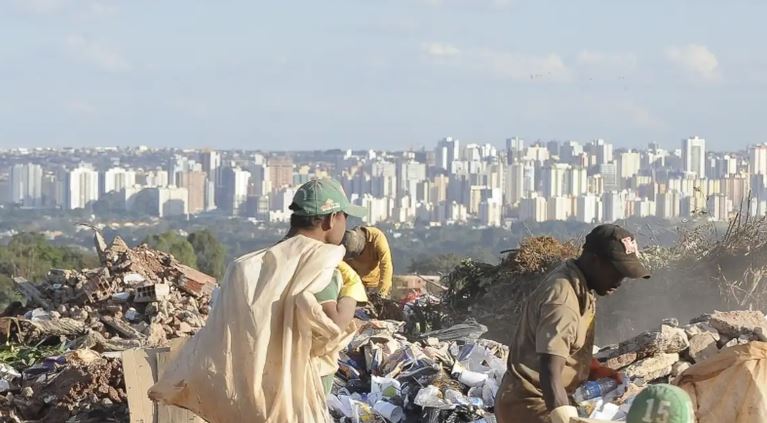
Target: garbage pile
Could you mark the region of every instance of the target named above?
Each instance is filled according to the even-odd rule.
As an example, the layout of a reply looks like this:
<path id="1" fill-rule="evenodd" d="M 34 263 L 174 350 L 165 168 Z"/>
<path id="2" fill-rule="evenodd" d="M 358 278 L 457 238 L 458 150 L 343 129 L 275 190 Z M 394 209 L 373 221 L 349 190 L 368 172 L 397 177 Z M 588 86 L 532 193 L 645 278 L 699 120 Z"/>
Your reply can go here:
<path id="1" fill-rule="evenodd" d="M 79 270 L 51 269 L 42 283 L 34 284 L 22 278 L 14 278 L 17 289 L 27 298 L 26 309 L 14 304 L 0 318 L 0 340 L 6 344 L 3 351 L 4 363 L 0 369 L 0 394 L 8 395 L 0 403 L 0 419 L 9 419 L 13 416 L 44 421 L 62 421 L 69 417 L 86 415 L 99 421 L 107 421 L 106 412 L 124 419 L 128 413 L 119 352 L 133 348 L 163 346 L 169 339 L 194 335 L 204 325 L 209 311 L 212 292 L 217 285 L 214 278 L 177 262 L 172 255 L 142 245 L 132 249 L 118 236 L 108 246 L 99 232 L 95 241 L 101 264 L 100 268 Z"/>
<path id="2" fill-rule="evenodd" d="M 377 422 L 494 422 L 494 399 L 506 368 L 508 347 L 494 341 L 480 338 L 488 328 L 472 320 L 444 329 L 422 334 L 412 343 L 404 336 L 405 322 L 369 319 L 361 321 L 357 333 L 343 354 L 328 403 L 336 422 L 344 423 Z M 618 344 L 596 349 L 595 356 L 603 365 L 621 373 L 624 381 L 619 384 L 611 379 L 587 382 L 575 392 L 581 416 L 609 421 L 623 421 L 634 399 L 648 384 L 671 383 L 687 369 L 729 347 L 756 341 L 767 341 L 767 318 L 759 311 L 717 312 L 693 319 L 689 324 L 682 325 L 675 319 L 664 319 L 657 330 L 648 331 Z"/>
<path id="3" fill-rule="evenodd" d="M 445 329 L 424 333 L 414 342 L 409 342 L 402 334 L 405 322 L 387 320 L 363 320 L 349 347 L 342 354 L 332 393 L 328 401 L 331 414 L 339 422 L 494 422 L 492 411 L 496 392 L 505 371 L 508 348 L 494 341 L 479 338 L 488 328 L 471 320 Z"/>
<path id="4" fill-rule="evenodd" d="M 621 421 L 627 413 L 633 399 L 648 383 L 671 383 L 691 366 L 715 355 L 722 349 L 755 341 L 767 342 L 767 320 L 761 311 L 744 311 L 716 312 L 692 319 L 689 324 L 681 326 L 676 319 L 665 319 L 658 330 L 648 331 L 626 341 L 600 349 L 594 356 L 605 366 L 620 371 L 626 377 L 622 387 L 614 384 L 606 389 L 594 389 L 580 398 L 584 416 L 615 421 Z M 595 387 L 595 382 L 588 382 Z"/>

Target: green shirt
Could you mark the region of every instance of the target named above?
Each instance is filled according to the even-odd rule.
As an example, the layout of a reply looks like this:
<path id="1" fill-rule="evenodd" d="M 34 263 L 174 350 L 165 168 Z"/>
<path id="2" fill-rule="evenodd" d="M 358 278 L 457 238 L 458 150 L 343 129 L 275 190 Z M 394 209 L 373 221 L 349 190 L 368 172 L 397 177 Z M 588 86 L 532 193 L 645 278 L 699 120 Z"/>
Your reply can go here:
<path id="1" fill-rule="evenodd" d="M 317 301 L 320 304 L 326 303 L 332 301 L 337 301 L 338 297 L 342 284 L 342 278 L 340 273 L 337 269 L 333 271 L 333 275 L 330 282 L 324 289 L 319 292 L 314 294 Z"/>
<path id="2" fill-rule="evenodd" d="M 338 296 L 342 285 L 342 277 L 340 271 L 336 269 L 333 273 L 330 283 L 325 288 L 319 292 L 314 294 L 317 301 L 321 305 L 325 303 L 338 300 Z M 321 376 L 323 386 L 325 390 L 326 395 L 330 393 L 331 391 L 334 379 L 334 374 Z"/>

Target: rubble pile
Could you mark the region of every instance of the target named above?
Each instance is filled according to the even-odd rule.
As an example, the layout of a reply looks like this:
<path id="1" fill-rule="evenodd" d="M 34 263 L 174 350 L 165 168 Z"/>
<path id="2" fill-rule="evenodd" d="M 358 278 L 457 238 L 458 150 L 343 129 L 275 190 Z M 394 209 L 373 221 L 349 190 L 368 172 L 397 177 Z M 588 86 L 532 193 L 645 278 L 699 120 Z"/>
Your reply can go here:
<path id="1" fill-rule="evenodd" d="M 633 398 L 648 383 L 671 383 L 691 366 L 715 355 L 721 350 L 732 346 L 745 344 L 754 341 L 767 342 L 767 319 L 761 311 L 741 311 L 721 312 L 717 311 L 691 320 L 688 324 L 681 326 L 676 319 L 665 319 L 657 330 L 648 331 L 626 341 L 600 349 L 594 356 L 605 366 L 621 372 L 627 377 L 626 384 L 608 397 L 590 399 L 581 404 L 589 417 L 620 421 L 625 416 Z"/>
<path id="2" fill-rule="evenodd" d="M 63 421 L 71 417 L 94 411 L 96 421 L 107 421 L 110 415 L 125 419 L 127 409 L 120 357 L 120 352 L 130 348 L 158 347 L 166 344 L 168 339 L 191 336 L 204 326 L 210 307 L 211 296 L 216 284 L 215 279 L 176 261 L 172 255 L 142 245 L 132 249 L 118 236 L 108 246 L 100 233 L 95 236 L 96 246 L 102 266 L 95 269 L 73 270 L 51 269 L 42 283 L 34 284 L 22 278 L 14 278 L 17 288 L 27 299 L 26 310 L 14 305 L 0 317 L 0 339 L 10 346 L 10 356 L 22 349 L 53 348 L 57 353 L 34 363 L 23 360 L 14 360 L 15 367 L 4 363 L 5 372 L 0 371 L 0 393 L 9 392 L 4 401 L 0 401 L 0 418 L 42 419 L 48 421 Z"/>
<path id="3" fill-rule="evenodd" d="M 6 339 L 23 344 L 35 344 L 55 338 L 67 338 L 69 348 L 91 348 L 101 351 L 119 351 L 129 348 L 162 345 L 167 339 L 193 335 L 203 326 L 210 308 L 209 302 L 216 283 L 215 279 L 176 261 L 172 255 L 151 249 L 144 244 L 131 250 L 119 236 L 107 247 L 100 235 L 96 234 L 96 244 L 103 267 L 79 270 L 51 269 L 42 285 L 36 286 L 22 278 L 14 279 L 18 288 L 27 298 L 28 304 L 39 307 L 20 317 L 0 317 L 0 332 Z"/>

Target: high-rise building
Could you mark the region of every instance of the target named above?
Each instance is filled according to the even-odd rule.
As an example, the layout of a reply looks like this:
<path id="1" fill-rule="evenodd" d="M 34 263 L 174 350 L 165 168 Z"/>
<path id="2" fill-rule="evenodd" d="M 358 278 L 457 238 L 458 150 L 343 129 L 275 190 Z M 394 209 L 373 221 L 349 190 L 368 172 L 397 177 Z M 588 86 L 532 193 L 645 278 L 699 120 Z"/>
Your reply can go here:
<path id="1" fill-rule="evenodd" d="M 43 202 L 42 184 L 43 174 L 43 168 L 39 165 L 30 163 L 28 164 L 19 164 L 15 165 L 11 168 L 9 182 L 10 186 L 9 191 L 9 198 L 10 202 L 20 204 L 25 207 L 41 207 Z"/>
<path id="2" fill-rule="evenodd" d="M 426 165 L 412 160 L 398 162 L 396 166 L 396 179 L 398 183 L 397 196 L 402 196 L 408 194 L 414 196 L 417 188 L 417 184 L 425 180 L 426 180 L 427 170 Z"/>
<path id="3" fill-rule="evenodd" d="M 689 138 L 682 141 L 682 154 L 683 170 L 694 174 L 702 178 L 706 176 L 705 167 L 706 151 L 704 139 L 694 136 L 693 138 Z"/>
<path id="4" fill-rule="evenodd" d="M 185 216 L 189 215 L 188 206 L 188 198 L 189 196 L 187 188 L 167 187 L 157 187 L 149 189 L 157 192 L 157 201 L 158 217 Z"/>
<path id="5" fill-rule="evenodd" d="M 200 155 L 200 161 L 202 165 L 202 169 L 215 184 L 218 184 L 221 178 L 221 159 L 219 153 L 215 151 L 211 150 L 203 150 Z"/>
<path id="6" fill-rule="evenodd" d="M 565 191 L 566 195 L 577 196 L 586 194 L 589 190 L 587 169 L 582 167 L 572 167 L 568 169 L 566 179 L 568 185 Z"/>
<path id="7" fill-rule="evenodd" d="M 543 196 L 547 198 L 564 196 L 565 191 L 570 187 L 567 179 L 570 166 L 562 163 L 554 163 L 543 167 L 542 172 Z"/>
<path id="8" fill-rule="evenodd" d="M 602 195 L 603 215 L 603 220 L 606 222 L 614 222 L 625 218 L 625 211 L 626 207 L 624 194 L 621 192 L 607 192 Z"/>
<path id="9" fill-rule="evenodd" d="M 460 159 L 460 141 L 451 137 L 447 137 L 439 141 L 439 142 L 435 152 L 436 164 L 435 162 L 436 167 L 445 171 L 451 171 L 452 163 Z"/>
<path id="10" fill-rule="evenodd" d="M 99 196 L 99 176 L 98 172 L 87 166 L 82 165 L 68 172 L 66 182 L 66 190 L 67 196 L 66 208 L 71 210 L 90 207 L 92 203 L 98 200 Z"/>
<path id="11" fill-rule="evenodd" d="M 752 175 L 759 175 L 763 186 L 767 186 L 767 143 L 751 146 L 749 149 L 749 170 Z"/>
<path id="12" fill-rule="evenodd" d="M 519 214 L 519 220 L 526 221 L 543 222 L 547 220 L 548 216 L 547 201 L 544 197 L 534 196 L 530 198 L 524 198 L 520 201 Z"/>
<path id="13" fill-rule="evenodd" d="M 669 191 L 658 194 L 656 201 L 656 216 L 661 218 L 668 219 L 679 217 L 681 212 L 680 207 L 680 201 L 681 197 L 678 191 Z"/>
<path id="14" fill-rule="evenodd" d="M 598 166 L 598 173 L 602 175 L 603 184 L 603 188 L 604 192 L 610 192 L 619 190 L 617 165 L 614 163 L 609 163 L 607 164 L 603 164 Z"/>
<path id="15" fill-rule="evenodd" d="M 573 164 L 579 164 L 577 163 L 584 151 L 583 146 L 579 143 L 575 141 L 570 141 L 563 143 L 559 150 L 560 161 L 564 163 Z"/>
<path id="16" fill-rule="evenodd" d="M 294 164 L 292 158 L 285 156 L 280 157 L 275 157 L 269 158 L 268 163 L 269 179 L 271 182 L 271 188 L 274 190 L 292 186 L 293 180 Z"/>
<path id="17" fill-rule="evenodd" d="M 613 145 L 609 143 L 602 139 L 596 139 L 592 144 L 595 151 L 596 157 L 596 164 L 600 165 L 609 163 L 613 161 Z"/>
<path id="18" fill-rule="evenodd" d="M 619 155 L 617 166 L 619 185 L 619 189 L 625 187 L 625 180 L 639 173 L 641 165 L 641 157 L 638 152 L 631 151 L 627 152 L 624 152 Z"/>
<path id="19" fill-rule="evenodd" d="M 601 221 L 602 211 L 602 204 L 599 196 L 589 193 L 584 195 L 577 197 L 576 216 L 576 221 L 593 224 Z"/>
<path id="20" fill-rule="evenodd" d="M 207 175 L 208 179 L 212 182 L 214 187 L 213 196 L 215 206 L 224 209 L 224 198 L 222 186 L 223 181 L 221 157 L 218 152 L 211 150 L 203 150 L 200 155 L 200 161 L 202 165 L 202 169 Z"/>
<path id="21" fill-rule="evenodd" d="M 709 197 L 707 200 L 706 208 L 709 218 L 719 221 L 728 221 L 730 214 L 730 212 L 733 208 L 733 203 L 725 194 L 716 194 Z"/>
<path id="22" fill-rule="evenodd" d="M 524 164 L 520 162 L 515 162 L 510 164 L 505 175 L 506 177 L 506 181 L 504 185 L 504 200 L 505 204 L 515 205 L 525 196 L 524 187 Z"/>
<path id="23" fill-rule="evenodd" d="M 187 171 L 179 172 L 177 176 L 178 187 L 187 189 L 188 197 L 187 203 L 189 214 L 195 214 L 200 213 L 206 210 L 206 206 L 205 201 L 207 185 L 207 174 L 203 171 Z"/>
<path id="24" fill-rule="evenodd" d="M 573 197 L 551 197 L 547 199 L 547 220 L 551 221 L 555 220 L 562 221 L 568 220 L 573 214 Z"/>
<path id="25" fill-rule="evenodd" d="M 506 139 L 507 160 L 507 164 L 512 164 L 514 161 L 521 160 L 521 156 L 524 150 L 524 140 L 516 137 Z"/>
<path id="26" fill-rule="evenodd" d="M 245 204 L 248 198 L 248 190 L 250 177 L 250 173 L 239 168 L 225 167 L 222 172 L 222 190 L 223 202 L 222 209 L 229 212 L 233 215 L 239 215 L 244 209 Z"/>
<path id="27" fill-rule="evenodd" d="M 126 169 L 121 167 L 114 167 L 107 170 L 101 175 L 100 188 L 100 193 L 102 194 L 114 191 L 119 191 L 127 187 L 133 187 L 136 183 L 136 175 L 135 171 Z"/>
<path id="28" fill-rule="evenodd" d="M 493 227 L 499 227 L 502 223 L 502 205 L 500 201 L 493 199 L 481 201 L 479 208 L 480 221 L 483 225 Z"/>
<path id="29" fill-rule="evenodd" d="M 140 172 L 135 175 L 135 183 L 144 187 L 165 187 L 169 185 L 168 176 L 167 170 L 159 169 L 148 170 Z"/>

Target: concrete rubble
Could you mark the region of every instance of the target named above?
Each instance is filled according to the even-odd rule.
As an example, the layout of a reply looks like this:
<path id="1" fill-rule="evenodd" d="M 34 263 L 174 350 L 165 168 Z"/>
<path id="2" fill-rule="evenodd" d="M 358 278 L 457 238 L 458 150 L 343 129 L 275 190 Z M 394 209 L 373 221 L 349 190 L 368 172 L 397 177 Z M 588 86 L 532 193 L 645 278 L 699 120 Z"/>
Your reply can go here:
<path id="1" fill-rule="evenodd" d="M 51 269 L 42 283 L 35 283 L 16 277 L 14 282 L 26 299 L 27 308 L 19 313 L 18 307 L 0 317 L 0 340 L 33 352 L 41 348 L 55 353 L 32 365 L 22 360 L 15 362 L 19 376 L 0 373 L 0 388 L 7 382 L 6 397 L 0 397 L 0 421 L 42 420 L 52 421 L 125 421 L 128 412 L 120 356 L 125 349 L 164 346 L 169 339 L 190 336 L 204 326 L 210 307 L 211 294 L 217 285 L 214 278 L 177 262 L 172 255 L 141 245 L 132 249 L 118 236 L 108 245 L 98 233 L 95 242 L 102 267 L 81 270 Z"/>
<path id="2" fill-rule="evenodd" d="M 706 360 L 725 348 L 754 341 L 764 341 L 764 330 L 767 320 L 761 311 L 737 311 L 721 312 L 717 311 L 693 319 L 684 327 L 673 327 L 679 323 L 664 319 L 659 329 L 642 333 L 617 345 L 607 346 L 594 355 L 602 364 L 622 372 L 628 379 L 624 385 L 611 394 L 587 401 L 581 405 L 589 417 L 617 421 L 622 421 L 630 406 L 632 399 L 649 383 L 665 383 L 672 382 L 694 364 Z"/>

